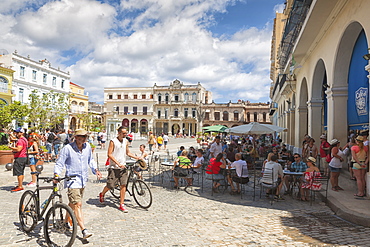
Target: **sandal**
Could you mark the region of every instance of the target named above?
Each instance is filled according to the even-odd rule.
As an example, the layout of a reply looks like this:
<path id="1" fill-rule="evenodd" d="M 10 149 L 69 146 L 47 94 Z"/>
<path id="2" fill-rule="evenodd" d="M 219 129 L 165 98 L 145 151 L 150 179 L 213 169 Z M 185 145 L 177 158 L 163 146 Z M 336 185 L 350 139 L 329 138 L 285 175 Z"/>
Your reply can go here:
<path id="1" fill-rule="evenodd" d="M 338 192 L 338 189 L 335 187 L 333 187 L 332 190 Z"/>
<path id="2" fill-rule="evenodd" d="M 366 195 L 362 195 L 354 194 L 355 197 L 364 197 Z"/>
<path id="3" fill-rule="evenodd" d="M 336 189 L 339 190 L 344 190 L 344 189 L 338 186 L 336 186 Z"/>
<path id="4" fill-rule="evenodd" d="M 356 181 L 356 179 L 357 178 L 353 177 L 349 179 L 352 180 Z"/>

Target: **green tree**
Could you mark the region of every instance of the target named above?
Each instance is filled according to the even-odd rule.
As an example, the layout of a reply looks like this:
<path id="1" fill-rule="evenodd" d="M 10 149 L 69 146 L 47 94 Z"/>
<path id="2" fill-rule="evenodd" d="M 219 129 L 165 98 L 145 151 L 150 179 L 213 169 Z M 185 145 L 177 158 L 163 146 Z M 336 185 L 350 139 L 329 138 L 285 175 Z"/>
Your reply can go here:
<path id="1" fill-rule="evenodd" d="M 101 123 L 93 117 L 96 115 L 90 112 L 89 112 L 87 113 L 81 113 L 76 115 L 76 118 L 80 120 L 83 124 L 83 127 L 88 131 L 97 131 L 97 129 L 99 129 L 103 128 L 103 124 Z"/>
<path id="2" fill-rule="evenodd" d="M 0 125 L 4 128 L 11 129 L 9 128 L 14 128 L 17 126 L 12 126 L 12 122 L 15 120 L 16 121 L 18 125 L 22 126 L 24 124 L 25 120 L 29 113 L 29 110 L 27 106 L 18 101 L 16 101 L 12 103 L 7 105 L 3 102 L 0 102 Z"/>

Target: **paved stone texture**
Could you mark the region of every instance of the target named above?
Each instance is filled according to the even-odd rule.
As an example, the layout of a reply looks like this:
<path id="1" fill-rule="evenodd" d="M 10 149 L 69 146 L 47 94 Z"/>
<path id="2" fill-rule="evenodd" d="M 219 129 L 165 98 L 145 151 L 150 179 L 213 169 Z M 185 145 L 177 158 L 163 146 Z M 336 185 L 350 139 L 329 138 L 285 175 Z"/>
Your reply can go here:
<path id="1" fill-rule="evenodd" d="M 99 203 L 98 196 L 104 185 L 104 180 L 97 182 L 92 174 L 87 187 L 83 207 L 86 227 L 94 234 L 87 243 L 81 239 L 82 234 L 79 230 L 74 246 L 248 246 L 370 246 L 370 228 L 353 225 L 335 218 L 329 208 L 317 199 L 312 206 L 307 202 L 303 202 L 287 197 L 285 201 L 275 202 L 271 205 L 269 200 L 263 197 L 259 199 L 259 187 L 256 192 L 256 197 L 253 201 L 253 188 L 250 184 L 242 200 L 239 196 L 229 196 L 228 192 L 211 195 L 211 184 L 207 181 L 202 192 L 200 187 L 196 185 L 192 188 L 176 190 L 171 189 L 171 182 L 165 179 L 165 184 L 160 184 L 160 173 L 149 182 L 147 173 L 144 178 L 150 183 L 154 199 L 152 206 L 147 210 L 142 210 L 128 194 L 126 203 L 129 213 L 125 214 L 118 210 L 118 201 L 107 193 L 105 206 Z M 0 218 L 0 246 L 46 246 L 43 236 L 43 231 L 41 222 L 31 234 L 26 234 L 19 230 L 18 205 L 22 193 L 9 193 L 10 188 L 15 184 L 10 172 L 1 172 L 0 195 L 2 199 L 0 203 L 1 207 Z M 52 174 L 53 163 L 45 165 L 43 176 L 47 176 Z M 102 164 L 105 157 L 102 151 L 98 151 Z M 194 145 L 194 140 L 191 142 L 182 140 L 181 144 Z M 50 193 L 45 190 L 42 194 L 42 201 Z"/>

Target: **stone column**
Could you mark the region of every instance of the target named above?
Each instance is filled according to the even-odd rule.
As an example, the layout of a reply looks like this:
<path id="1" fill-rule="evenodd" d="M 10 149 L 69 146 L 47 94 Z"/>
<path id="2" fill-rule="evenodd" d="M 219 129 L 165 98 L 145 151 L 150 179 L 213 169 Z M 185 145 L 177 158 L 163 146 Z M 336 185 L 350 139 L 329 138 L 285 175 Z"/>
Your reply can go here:
<path id="1" fill-rule="evenodd" d="M 312 137 L 317 141 L 318 141 L 322 131 L 322 113 L 323 101 L 322 99 L 318 99 L 312 98 L 308 103 L 308 134 Z"/>
<path id="2" fill-rule="evenodd" d="M 348 91 L 348 87 L 337 87 L 335 88 L 329 88 L 326 92 L 327 96 L 328 108 L 328 134 L 327 136 L 329 141 L 334 138 L 338 139 L 343 143 L 347 142 L 348 123 L 347 122 L 347 107 Z"/>
<path id="3" fill-rule="evenodd" d="M 296 123 L 298 123 L 295 127 L 295 132 L 296 134 L 294 140 L 294 146 L 296 147 L 294 151 L 294 152 L 298 152 L 301 153 L 301 144 L 303 140 L 304 136 L 307 132 L 307 122 L 308 118 L 307 117 L 307 108 L 306 106 L 302 106 L 297 108 L 297 113 L 295 117 L 296 117 Z"/>
<path id="4" fill-rule="evenodd" d="M 285 126 L 282 126 L 288 129 L 289 130 L 291 129 L 291 116 L 289 108 L 286 112 L 286 122 Z M 291 135 L 290 131 L 285 132 L 281 132 L 284 133 L 284 142 L 288 144 L 291 144 L 290 139 L 291 139 Z"/>
<path id="5" fill-rule="evenodd" d="M 290 121 L 288 130 L 289 136 L 289 140 L 288 140 L 290 145 L 294 145 L 295 141 L 294 139 L 295 137 L 295 110 L 296 109 L 292 108 L 289 110 L 290 114 Z"/>

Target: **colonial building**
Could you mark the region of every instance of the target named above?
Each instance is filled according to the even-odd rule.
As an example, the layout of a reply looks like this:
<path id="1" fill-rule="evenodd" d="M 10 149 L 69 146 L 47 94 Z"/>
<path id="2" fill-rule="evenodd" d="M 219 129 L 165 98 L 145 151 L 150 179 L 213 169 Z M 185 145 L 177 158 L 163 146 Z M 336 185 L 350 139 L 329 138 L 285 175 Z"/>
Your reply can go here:
<path id="1" fill-rule="evenodd" d="M 305 134 L 309 134 L 318 142 L 321 134 L 326 133 L 329 140 L 334 138 L 339 139 L 342 143 L 346 143 L 349 130 L 369 129 L 369 78 L 370 67 L 369 63 L 370 21 L 370 0 L 336 0 L 314 1 L 288 0 L 282 18 L 279 14 L 275 21 L 274 35 L 272 41 L 272 64 L 271 73 L 273 81 L 271 91 L 272 107 L 271 111 L 273 122 L 283 127 L 288 128 L 288 132 L 282 134 L 283 141 L 292 146 L 298 151 Z"/>
<path id="2" fill-rule="evenodd" d="M 13 70 L 9 67 L 4 66 L 6 65 L 0 64 L 0 104 L 4 103 L 6 105 L 12 103 L 12 97 L 16 96 L 15 95 L 13 92 L 12 87 L 13 76 L 14 70 Z"/>
<path id="3" fill-rule="evenodd" d="M 88 102 L 88 111 L 91 115 L 93 122 L 97 121 L 100 125 L 104 125 L 105 122 L 104 117 L 104 105 L 96 103 L 97 102 Z"/>
<path id="4" fill-rule="evenodd" d="M 147 133 L 149 129 L 153 129 L 153 107 L 154 103 L 153 96 L 153 87 L 133 87 L 131 88 L 127 87 L 125 88 L 104 88 L 104 108 L 107 131 L 110 136 L 114 136 L 116 133 L 116 129 L 121 125 L 127 128 L 129 132 L 140 133 Z"/>
<path id="5" fill-rule="evenodd" d="M 13 95 L 13 100 L 23 103 L 28 103 L 29 95 L 36 89 L 40 94 L 52 91 L 68 95 L 69 93 L 69 88 L 70 76 L 68 72 L 61 71 L 59 68 L 53 68 L 48 60 L 46 59 L 38 61 L 33 60 L 29 57 L 20 56 L 16 50 L 14 53 L 0 56 L 0 63 L 1 65 L 14 70 L 12 88 Z M 65 119 L 64 123 L 64 127 L 68 126 L 68 119 Z"/>
<path id="6" fill-rule="evenodd" d="M 202 106 L 212 101 L 212 94 L 208 91 L 199 83 L 195 85 L 184 84 L 178 80 L 174 80 L 169 86 L 158 86 L 155 84 L 153 88 L 154 98 L 154 132 L 158 134 L 163 133 L 167 133 L 171 135 L 177 134 L 179 133 L 189 135 L 195 135 L 196 132 L 201 130 L 203 124 L 201 116 L 202 114 Z"/>
<path id="7" fill-rule="evenodd" d="M 269 104 L 265 103 L 251 103 L 248 101 L 244 101 L 240 100 L 235 103 L 230 102 L 225 104 L 217 104 L 213 102 L 202 106 L 202 110 L 204 113 L 203 127 L 207 126 L 216 125 L 223 125 L 229 128 L 243 124 L 247 124 L 251 122 L 270 123 L 269 114 Z"/>
<path id="8" fill-rule="evenodd" d="M 69 128 L 73 130 L 79 129 L 80 128 L 84 128 L 84 125 L 83 120 L 80 116 L 82 115 L 80 114 L 87 114 L 88 112 L 88 98 L 89 100 L 88 94 L 84 93 L 85 88 L 72 82 L 70 82 L 70 105 L 69 124 Z"/>

